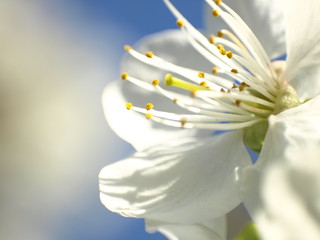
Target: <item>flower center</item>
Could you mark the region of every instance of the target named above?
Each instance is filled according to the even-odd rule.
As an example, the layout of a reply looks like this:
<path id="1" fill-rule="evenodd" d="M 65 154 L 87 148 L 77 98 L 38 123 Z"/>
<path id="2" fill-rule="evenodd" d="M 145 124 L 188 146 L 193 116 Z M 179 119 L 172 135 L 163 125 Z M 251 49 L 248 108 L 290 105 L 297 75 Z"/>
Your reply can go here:
<path id="1" fill-rule="evenodd" d="M 276 97 L 277 97 L 275 101 L 275 106 L 272 114 L 276 115 L 282 112 L 291 108 L 299 106 L 301 103 L 293 87 L 289 85 L 287 81 L 282 81 L 280 88 Z M 246 146 L 253 151 L 260 153 L 263 145 L 265 136 L 268 128 L 268 124 L 267 120 L 253 125 L 249 127 L 244 129 L 244 135 L 243 139 Z M 281 78 L 281 74 L 285 68 L 285 61 L 275 61 L 271 63 L 277 76 L 277 78 Z"/>
<path id="2" fill-rule="evenodd" d="M 223 19 L 229 26 L 231 30 L 221 29 L 217 34 L 206 37 L 192 26 L 172 4 L 169 0 L 164 0 L 165 4 L 177 19 L 176 24 L 189 42 L 197 51 L 213 65 L 212 70 L 204 72 L 183 67 L 167 61 L 150 51 L 143 55 L 129 46 L 125 46 L 125 50 L 135 58 L 145 63 L 156 67 L 168 72 L 163 81 L 156 79 L 149 81 L 140 80 L 127 73 L 122 73 L 122 79 L 127 80 L 141 87 L 170 99 L 178 105 L 192 114 L 180 114 L 155 110 L 156 104 L 146 103 L 145 108 L 134 106 L 130 103 L 126 104 L 127 109 L 131 109 L 137 112 L 145 114 L 146 118 L 175 127 L 224 130 L 244 129 L 244 142 L 251 150 L 260 151 L 268 127 L 267 118 L 272 114 L 277 114 L 288 109 L 299 105 L 300 103 L 294 89 L 280 76 L 286 64 L 282 61 L 272 62 L 256 37 L 250 29 L 236 13 L 220 0 L 219 1 L 205 0 L 212 9 L 212 14 L 214 18 L 218 17 Z"/>

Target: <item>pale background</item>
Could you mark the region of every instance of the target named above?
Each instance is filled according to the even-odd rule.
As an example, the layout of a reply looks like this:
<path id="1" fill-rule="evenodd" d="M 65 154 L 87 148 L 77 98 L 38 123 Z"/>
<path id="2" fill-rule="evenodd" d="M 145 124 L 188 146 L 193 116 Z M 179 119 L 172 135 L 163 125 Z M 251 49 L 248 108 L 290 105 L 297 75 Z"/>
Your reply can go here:
<path id="1" fill-rule="evenodd" d="M 165 239 L 159 234 L 145 234 L 142 220 L 123 218 L 106 210 L 99 201 L 98 182 L 98 173 L 104 165 L 127 156 L 134 150 L 114 135 L 105 122 L 100 101 L 102 90 L 107 83 L 119 79 L 119 67 L 123 51 L 121 47 L 125 44 L 133 44 L 143 36 L 162 30 L 175 27 L 175 21 L 164 5 L 161 0 L 68 0 L 0 0 L 0 166 L 0 212 L 0 240 L 84 240 Z M 202 2 L 198 0 L 175 0 L 174 2 L 197 27 L 202 27 Z"/>

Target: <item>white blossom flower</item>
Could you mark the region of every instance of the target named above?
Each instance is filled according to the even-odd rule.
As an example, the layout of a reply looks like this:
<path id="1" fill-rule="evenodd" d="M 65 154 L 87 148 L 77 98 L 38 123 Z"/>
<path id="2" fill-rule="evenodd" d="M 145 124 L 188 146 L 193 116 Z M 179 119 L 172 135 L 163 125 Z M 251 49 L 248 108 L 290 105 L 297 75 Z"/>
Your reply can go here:
<path id="1" fill-rule="evenodd" d="M 263 239 L 299 240 L 304 239 L 316 240 L 320 238 L 320 179 L 319 175 L 320 163 L 319 159 L 320 153 L 320 143 L 319 136 L 315 135 L 320 129 L 317 118 L 319 118 L 319 106 L 315 101 L 309 107 L 303 115 L 299 113 L 298 108 L 289 110 L 287 114 L 279 114 L 279 118 L 269 120 L 275 130 L 271 132 L 268 141 L 287 142 L 290 133 L 290 140 L 293 142 L 284 149 L 280 148 L 281 144 L 273 149 L 277 154 L 270 156 L 272 161 L 262 172 L 262 184 L 256 194 L 261 194 L 262 202 L 262 206 L 254 212 L 254 216 L 260 232 Z M 301 135 L 301 130 L 306 133 Z"/>
<path id="2" fill-rule="evenodd" d="M 163 0 L 177 19 L 177 24 L 182 32 L 170 31 L 158 34 L 144 40 L 142 45 L 136 49 L 126 46 L 125 48 L 131 57 L 124 60 L 125 73 L 122 74 L 122 82 L 110 84 L 106 89 L 103 98 L 105 114 L 110 125 L 118 135 L 135 147 L 138 152 L 129 158 L 105 167 L 100 174 L 101 199 L 107 208 L 124 216 L 145 218 L 150 230 L 158 230 L 164 233 L 171 239 L 225 239 L 225 215 L 242 201 L 239 195 L 239 183 L 244 184 L 245 201 L 251 213 L 255 214 L 259 200 L 250 193 L 255 193 L 258 185 L 250 181 L 271 158 L 278 159 L 277 155 L 284 149 L 289 148 L 298 142 L 291 139 L 291 131 L 284 132 L 275 127 L 274 122 L 285 125 L 287 120 L 304 117 L 317 105 L 320 88 L 318 77 L 320 56 L 319 33 L 320 28 L 316 16 L 320 3 L 314 0 L 301 1 L 293 0 L 284 5 L 284 11 L 277 1 L 257 0 L 232 1 L 232 4 L 246 20 L 247 25 L 239 15 L 221 1 L 205 0 L 210 8 L 212 25 L 222 28 L 215 36 L 206 37 L 192 26 L 187 20 L 168 0 Z M 246 148 L 259 152 L 263 150 L 256 169 L 248 172 L 243 180 L 243 169 L 251 165 L 251 160 Z M 283 135 L 283 141 L 279 142 L 270 140 L 272 134 Z M 287 62 L 272 60 L 287 52 Z M 305 130 L 302 126 L 294 129 L 295 133 Z M 130 112 L 121 110 L 125 102 Z M 218 19 L 225 21 L 228 27 L 222 26 Z M 223 130 L 222 134 L 211 134 L 218 130 Z M 310 132 L 300 132 L 306 137 Z M 290 160 L 290 155 L 281 156 Z"/>

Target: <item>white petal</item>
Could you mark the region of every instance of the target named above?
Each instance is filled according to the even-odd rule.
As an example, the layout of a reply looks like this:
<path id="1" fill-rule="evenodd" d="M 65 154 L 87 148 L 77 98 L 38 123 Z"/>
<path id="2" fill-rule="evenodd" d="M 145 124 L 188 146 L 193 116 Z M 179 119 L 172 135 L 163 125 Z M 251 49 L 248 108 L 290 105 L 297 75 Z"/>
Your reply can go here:
<path id="1" fill-rule="evenodd" d="M 301 154 L 304 154 L 307 158 L 310 153 L 320 155 L 320 96 L 307 102 L 298 107 L 285 111 L 275 116 L 270 116 L 269 121 L 269 127 L 262 150 L 260 157 L 255 165 L 246 169 L 244 176 L 243 189 L 243 196 L 249 212 L 253 217 L 258 212 L 261 207 L 260 188 L 261 175 L 269 165 L 276 161 L 281 161 L 285 163 L 289 163 L 301 161 Z"/>
<path id="2" fill-rule="evenodd" d="M 225 235 L 226 229 L 226 218 L 221 216 L 220 218 L 214 219 L 210 221 L 202 223 L 186 224 L 168 223 L 159 221 L 151 220 L 147 220 L 146 223 L 147 231 L 151 233 L 158 231 L 165 235 L 169 240 L 193 240 L 197 239 L 202 240 L 222 240 L 226 239 Z"/>
<path id="3" fill-rule="evenodd" d="M 149 218 L 169 222 L 190 223 L 203 221 L 224 215 L 240 203 L 237 184 L 241 176 L 242 168 L 251 164 L 250 158 L 242 143 L 242 131 L 235 131 L 204 139 L 196 138 L 182 139 L 166 143 L 134 155 L 130 158 L 105 167 L 100 174 L 100 182 L 101 200 L 106 207 L 112 211 L 131 217 Z"/>
<path id="4" fill-rule="evenodd" d="M 285 73 L 285 76 L 296 90 L 299 96 L 303 99 L 311 98 L 320 93 L 320 34 L 320 19 L 319 17 L 320 1 L 316 0 L 307 0 L 303 1 L 297 0 L 290 0 L 287 5 L 286 12 L 287 51 L 288 54 L 287 59 L 287 69 Z"/>
<path id="5" fill-rule="evenodd" d="M 285 42 L 285 28 L 283 12 L 283 7 L 281 1 L 275 0 L 224 0 L 224 2 L 234 10 L 246 23 L 257 37 L 268 54 L 271 59 L 277 58 L 285 54 L 286 49 Z M 212 9 L 208 9 L 206 15 L 207 16 L 206 21 L 209 32 L 214 34 L 222 28 L 226 28 L 226 25 L 221 23 L 219 18 L 214 18 L 211 13 Z"/>
<path id="6" fill-rule="evenodd" d="M 273 161 L 273 159 L 283 159 L 281 160 L 291 162 L 300 160 L 299 156 L 301 152 L 307 153 L 315 149 L 319 149 L 320 154 L 320 96 L 319 96 L 295 108 L 290 109 L 275 116 L 271 116 L 269 120 L 269 129 L 266 138 L 265 145 L 262 150 L 260 160 L 262 162 L 266 160 L 269 161 Z"/>
<path id="7" fill-rule="evenodd" d="M 269 167 L 264 171 L 262 185 L 260 189 L 263 201 L 263 209 L 255 216 L 260 231 L 264 239 L 298 240 L 303 239 L 308 239 L 315 240 L 320 239 L 320 178 L 319 171 L 320 167 L 319 154 L 320 152 L 319 147 L 312 152 L 308 152 L 300 151 L 296 157 L 300 161 L 290 162 L 282 162 L 282 159 L 278 159 Z"/>
<path id="8" fill-rule="evenodd" d="M 227 214 L 227 233 L 228 239 L 233 239 L 237 236 L 238 236 L 241 231 L 245 228 L 248 223 L 252 221 L 243 203 L 237 206 L 237 207 Z"/>
<path id="9" fill-rule="evenodd" d="M 153 104 L 158 107 L 165 106 L 170 111 L 173 107 L 177 108 L 172 102 L 161 96 L 154 93 L 151 95 L 148 91 L 141 89 L 126 82 L 113 82 L 105 88 L 102 98 L 105 116 L 110 127 L 123 139 L 134 146 L 136 150 L 139 151 L 166 140 L 170 141 L 175 138 L 179 138 L 197 135 L 206 136 L 210 134 L 210 131 L 201 131 L 193 129 L 183 129 L 170 127 L 146 119 L 144 115 L 132 111 L 128 111 L 125 106 L 125 103 L 129 102 L 133 102 L 133 103 L 143 107 L 152 100 Z M 177 112 L 180 110 L 172 110 Z"/>

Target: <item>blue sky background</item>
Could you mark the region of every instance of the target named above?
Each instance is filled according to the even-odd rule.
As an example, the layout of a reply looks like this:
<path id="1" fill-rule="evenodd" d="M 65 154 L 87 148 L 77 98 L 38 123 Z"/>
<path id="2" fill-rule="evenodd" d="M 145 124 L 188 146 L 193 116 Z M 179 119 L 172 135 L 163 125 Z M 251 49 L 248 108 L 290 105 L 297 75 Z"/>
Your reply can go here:
<path id="1" fill-rule="evenodd" d="M 99 38 L 95 40 L 102 46 L 101 50 L 104 54 L 109 55 L 112 49 L 115 66 L 119 66 L 123 52 L 123 44 L 133 44 L 141 38 L 146 35 L 170 28 L 175 28 L 175 20 L 161 0 L 139 0 L 135 1 L 127 0 L 73 0 L 64 5 L 63 0 L 53 8 L 48 4 L 47 14 L 56 17 L 62 14 L 68 17 L 68 24 L 73 25 L 83 24 L 82 30 L 90 34 L 92 39 Z M 93 179 L 88 189 L 83 189 L 86 195 L 85 200 L 77 199 L 77 201 L 88 201 L 83 209 L 76 209 L 76 212 L 66 209 L 54 225 L 53 230 L 56 239 L 61 240 L 129 240 L 142 239 L 158 240 L 165 239 L 161 234 L 149 234 L 144 231 L 144 225 L 143 220 L 131 219 L 125 218 L 112 213 L 105 209 L 101 204 L 98 198 L 98 186 L 96 181 L 96 177 L 101 167 L 105 164 L 103 160 L 98 160 L 99 162 L 93 172 L 89 173 Z M 197 27 L 202 27 L 202 2 L 198 0 L 174 0 L 173 2 L 191 21 Z M 127 155 L 132 149 L 128 147 L 120 152 L 113 160 L 117 160 Z M 111 80 L 116 80 L 117 75 L 111 75 L 110 79 L 106 79 L 105 83 Z M 110 29 L 110 24 L 120 31 L 115 31 L 114 28 Z M 107 159 L 109 153 L 105 153 Z M 95 159 L 90 159 L 90 161 L 95 161 Z"/>

